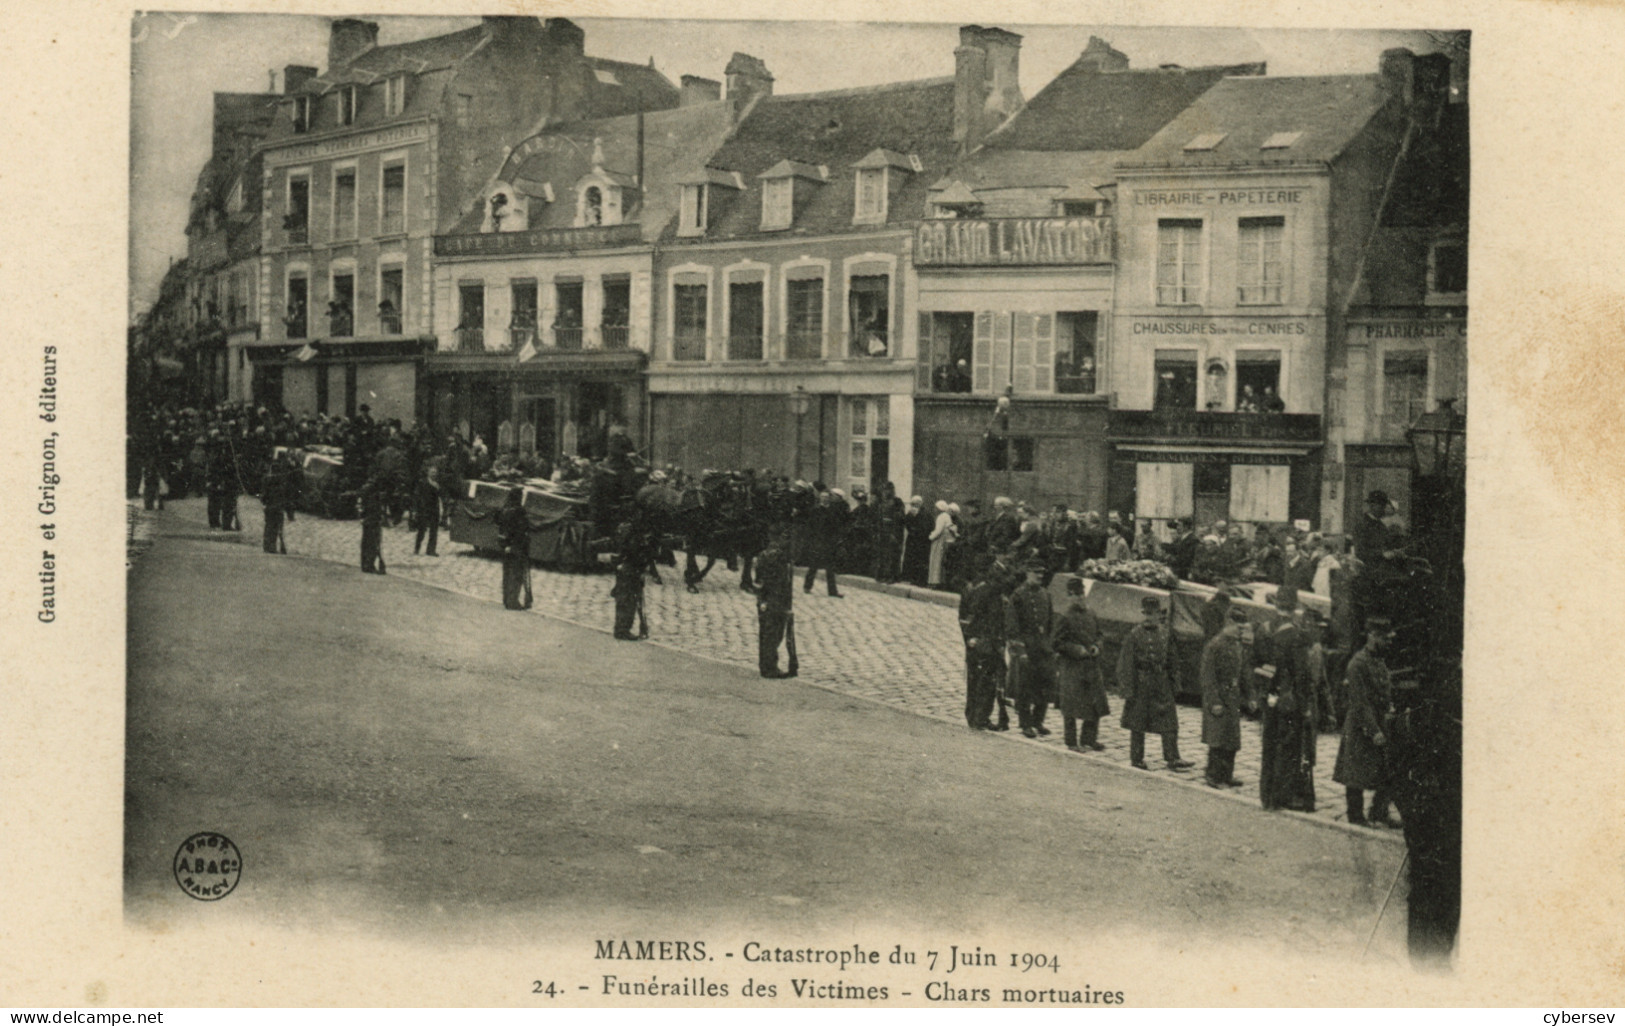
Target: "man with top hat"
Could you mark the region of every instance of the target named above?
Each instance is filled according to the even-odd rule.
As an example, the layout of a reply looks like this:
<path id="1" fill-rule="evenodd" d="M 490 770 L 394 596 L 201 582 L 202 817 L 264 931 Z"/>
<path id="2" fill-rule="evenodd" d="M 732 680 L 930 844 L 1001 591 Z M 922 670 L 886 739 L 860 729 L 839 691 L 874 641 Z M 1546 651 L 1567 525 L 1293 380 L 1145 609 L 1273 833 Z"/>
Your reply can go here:
<path id="1" fill-rule="evenodd" d="M 1247 622 L 1246 613 L 1240 609 L 1231 609 L 1220 631 L 1206 642 L 1202 650 L 1199 675 L 1203 703 L 1202 740 L 1209 749 L 1204 781 L 1212 788 L 1239 787 L 1243 783 L 1234 777 L 1234 761 L 1241 742 L 1240 726 L 1243 697 L 1241 674 L 1243 669 L 1242 644 Z"/>
<path id="2" fill-rule="evenodd" d="M 1119 654 L 1116 677 L 1125 700 L 1120 726 L 1130 731 L 1130 762 L 1135 768 L 1149 769 L 1144 760 L 1145 733 L 1160 734 L 1164 760 L 1169 769 L 1180 772 L 1195 764 L 1182 759 L 1178 747 L 1178 722 L 1172 674 L 1172 652 L 1169 633 L 1160 599 L 1146 595 L 1141 602 L 1144 619 L 1125 636 Z"/>
<path id="3" fill-rule="evenodd" d="M 1260 785 L 1260 796 L 1264 809 L 1287 809 L 1312 812 L 1315 806 L 1313 771 L 1315 765 L 1318 711 L 1307 659 L 1309 640 L 1295 622 L 1299 602 L 1296 590 L 1282 585 L 1271 598 L 1282 617 L 1256 640 L 1254 651 L 1265 694 Z"/>
<path id="4" fill-rule="evenodd" d="M 1087 608 L 1083 578 L 1074 576 L 1066 581 L 1066 606 L 1055 620 L 1051 633 L 1051 645 L 1055 652 L 1058 702 L 1063 720 L 1063 736 L 1067 748 L 1072 751 L 1103 750 L 1104 746 L 1098 742 L 1098 724 L 1110 711 L 1099 662 L 1102 636 L 1097 617 Z"/>
<path id="5" fill-rule="evenodd" d="M 1392 713 L 1392 684 L 1384 656 L 1393 634 L 1389 618 L 1372 616 L 1366 620 L 1366 643 L 1350 660 L 1347 668 L 1348 704 L 1342 738 L 1334 768 L 1333 780 L 1345 786 L 1348 822 L 1355 825 L 1395 826 L 1389 817 L 1387 742 Z M 1363 804 L 1366 789 L 1374 791 L 1369 817 Z"/>
<path id="6" fill-rule="evenodd" d="M 1053 612 L 1050 596 L 1041 585 L 1045 567 L 1041 560 L 1032 559 L 1022 565 L 1026 580 L 1011 594 L 1007 609 L 1006 635 L 1010 649 L 1019 726 L 1024 736 L 1030 738 L 1051 733 L 1043 724 L 1054 683 L 1054 663 L 1050 640 Z"/>
<path id="7" fill-rule="evenodd" d="M 1384 518 L 1390 513 L 1391 503 L 1386 491 L 1374 490 L 1368 494 L 1364 514 L 1353 533 L 1355 556 L 1361 563 L 1374 564 L 1380 560 L 1387 547 L 1388 526 Z"/>

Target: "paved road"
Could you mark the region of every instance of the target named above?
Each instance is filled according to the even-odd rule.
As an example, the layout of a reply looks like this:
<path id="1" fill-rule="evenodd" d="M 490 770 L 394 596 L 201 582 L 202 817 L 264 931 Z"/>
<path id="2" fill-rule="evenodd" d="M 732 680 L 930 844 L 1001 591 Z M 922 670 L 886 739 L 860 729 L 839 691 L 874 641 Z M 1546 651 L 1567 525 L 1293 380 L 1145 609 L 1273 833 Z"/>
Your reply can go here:
<path id="1" fill-rule="evenodd" d="M 964 726 L 963 647 L 954 609 L 858 588 L 844 588 L 844 599 L 827 598 L 821 578 L 810 596 L 797 591 L 796 614 L 802 682 Z M 736 666 L 755 667 L 756 616 L 753 598 L 737 589 L 738 576 L 719 562 L 695 595 L 686 591 L 677 572 L 662 567 L 665 586 L 647 586 L 645 604 L 653 643 Z M 438 557 L 413 556 L 414 534 L 403 527 L 385 529 L 382 550 L 390 573 L 489 601 L 500 598 L 500 562 L 441 536 Z M 1182 774 L 1161 767 L 1156 738 L 1148 738 L 1149 774 L 1198 788 L 1216 800 L 1259 806 L 1257 788 L 1261 742 L 1259 725 L 1245 721 L 1235 773 L 1246 785 L 1238 791 L 1216 792 L 1201 785 L 1200 709 L 1180 708 L 1182 754 L 1199 766 Z M 533 575 L 534 611 L 609 633 L 613 618 L 609 576 L 548 572 L 537 567 Z M 302 516 L 285 530 L 289 553 L 339 562 L 359 569 L 359 523 Z M 1341 787 L 1331 780 L 1339 737 L 1321 735 L 1316 767 L 1317 810 L 1311 818 L 1348 830 Z M 1102 722 L 1100 753 L 1067 753 L 1069 758 L 1106 761 L 1128 767 L 1129 735 L 1116 724 L 1122 700 L 1113 695 L 1114 716 Z M 247 496 L 240 501 L 243 543 L 258 549 L 262 524 L 259 502 Z M 1047 717 L 1052 735 L 1029 741 L 1013 730 L 1001 739 L 1065 751 L 1057 712 Z M 192 499 L 169 504 L 170 515 L 202 527 L 206 522 L 204 500 Z M 1387 840 L 1403 843 L 1399 832 L 1379 831 Z"/>
<path id="2" fill-rule="evenodd" d="M 1284 1000 L 1279 968 L 1296 960 L 1357 959 L 1402 854 L 1384 835 L 1328 829 L 1034 744 L 1016 743 L 802 683 L 762 681 L 749 666 L 727 666 L 498 606 L 406 578 L 455 574 L 483 584 L 492 570 L 483 560 L 447 555 L 431 568 L 401 556 L 401 535 L 388 535 L 398 574 L 377 578 L 323 559 L 271 557 L 198 528 L 184 507 L 159 521 L 165 535 L 136 559 L 130 576 L 126 810 L 126 912 L 131 925 L 164 933 L 224 915 L 295 929 L 360 931 L 413 940 L 535 945 L 575 928 L 604 936 L 703 936 L 709 928 L 764 939 L 839 941 L 916 931 L 945 943 L 1012 935 L 1088 953 L 1098 972 L 1125 936 L 1167 952 L 1165 988 L 1138 999 L 1168 998 L 1197 977 L 1175 972 L 1178 951 L 1226 952 L 1244 1004 Z M 204 828 L 232 837 L 250 868 L 228 905 L 191 901 L 169 877 L 178 841 Z M 868 618 L 900 631 L 942 609 L 855 594 L 839 615 L 828 601 L 815 644 L 877 644 L 854 620 Z M 716 633 L 743 630 L 742 602 L 718 585 L 700 596 L 666 595 L 655 628 L 706 621 Z M 606 579 L 542 577 L 547 605 L 570 613 L 569 594 L 599 613 Z M 1308 1000 L 1358 1000 L 1352 977 L 1297 975 Z M 355 528 L 300 521 L 291 539 L 307 553 Z M 1389 910 L 1375 952 L 1402 958 L 1402 900 Z M 226 980 L 249 975 L 255 957 L 245 950 L 209 970 Z M 252 1003 L 254 979 L 232 993 Z M 735 663 L 724 638 L 706 639 Z"/>

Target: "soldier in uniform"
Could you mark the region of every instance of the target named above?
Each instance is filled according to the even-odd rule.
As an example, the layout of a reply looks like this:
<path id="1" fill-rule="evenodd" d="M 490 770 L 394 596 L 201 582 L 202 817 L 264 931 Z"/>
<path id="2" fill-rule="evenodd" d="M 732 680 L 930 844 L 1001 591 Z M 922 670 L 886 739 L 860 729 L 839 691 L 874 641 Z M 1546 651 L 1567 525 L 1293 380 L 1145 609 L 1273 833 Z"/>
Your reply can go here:
<path id="1" fill-rule="evenodd" d="M 768 546 L 758 557 L 755 568 L 759 627 L 759 672 L 763 678 L 780 679 L 797 675 L 793 654 L 790 671 L 781 671 L 778 667 L 778 647 L 785 637 L 792 612 L 793 582 L 788 550 L 789 540 L 787 527 L 779 523 L 772 529 Z"/>
<path id="2" fill-rule="evenodd" d="M 1121 726 L 1131 732 L 1130 761 L 1135 768 L 1148 769 L 1144 759 L 1145 733 L 1160 734 L 1164 759 L 1169 769 L 1178 771 L 1190 768 L 1194 763 L 1181 759 L 1178 746 L 1178 723 L 1172 675 L 1170 635 L 1159 599 L 1153 596 L 1142 598 L 1142 612 L 1145 618 L 1124 637 L 1117 666 L 1117 680 L 1125 700 Z"/>
<path id="3" fill-rule="evenodd" d="M 1006 634 L 1011 652 L 1012 667 L 1016 670 L 1016 702 L 1019 725 L 1024 736 L 1031 738 L 1051 733 L 1043 723 L 1054 685 L 1054 663 L 1050 640 L 1053 612 L 1050 596 L 1040 584 L 1045 571 L 1044 563 L 1035 559 L 1024 564 L 1025 582 L 1011 594 L 1008 605 Z"/>
<path id="4" fill-rule="evenodd" d="M 1097 619 L 1087 607 L 1084 595 L 1084 580 L 1074 576 L 1066 582 L 1068 605 L 1056 619 L 1051 634 L 1051 645 L 1057 656 L 1057 687 L 1065 745 L 1072 751 L 1103 750 L 1104 746 L 1098 742 L 1099 721 L 1111 713 L 1099 664 L 1102 636 Z"/>
<path id="5" fill-rule="evenodd" d="M 263 551 L 271 554 L 286 553 L 283 539 L 284 521 L 293 522 L 296 503 L 298 469 L 290 454 L 285 453 L 272 459 L 263 478 L 260 495 L 264 512 L 264 523 L 262 543 Z"/>
<path id="6" fill-rule="evenodd" d="M 383 484 L 374 478 L 365 483 L 361 492 L 361 563 L 363 572 L 381 574 L 387 573 L 381 552 L 382 529 L 387 510 Z"/>
<path id="7" fill-rule="evenodd" d="M 615 601 L 615 614 L 613 637 L 618 640 L 637 641 L 648 636 L 646 620 L 636 635 L 633 631 L 634 621 L 643 610 L 645 575 L 650 568 L 650 553 L 642 546 L 638 544 L 631 523 L 622 523 L 617 532 L 619 550 L 615 566 L 615 582 L 610 594 Z"/>
<path id="8" fill-rule="evenodd" d="M 1005 603 L 1000 582 L 990 572 L 990 563 L 984 561 L 973 570 L 974 581 L 962 596 L 959 619 L 966 650 L 966 679 L 967 695 L 965 713 L 968 726 L 974 730 L 1008 730 L 1008 713 L 1000 702 L 1001 726 L 995 727 L 991 720 L 1000 681 L 1006 672 L 1003 652 L 1005 641 Z"/>
<path id="9" fill-rule="evenodd" d="M 1366 622 L 1367 636 L 1365 644 L 1350 660 L 1347 669 L 1349 703 L 1333 777 L 1335 782 L 1345 785 L 1348 822 L 1355 825 L 1397 825 L 1389 822 L 1388 773 L 1386 748 L 1392 711 L 1392 683 L 1383 656 L 1392 637 L 1391 621 L 1382 617 L 1369 617 Z M 1366 790 L 1374 790 L 1370 817 L 1366 814 L 1363 795 Z"/>
<path id="10" fill-rule="evenodd" d="M 1244 610 L 1230 610 L 1228 620 L 1218 633 L 1206 642 L 1201 655 L 1200 676 L 1203 708 L 1202 741 L 1209 747 L 1205 778 L 1209 787 L 1239 787 L 1243 783 L 1234 777 L 1234 761 L 1241 742 L 1240 725 L 1242 700 L 1242 660 L 1241 641 L 1247 620 Z"/>

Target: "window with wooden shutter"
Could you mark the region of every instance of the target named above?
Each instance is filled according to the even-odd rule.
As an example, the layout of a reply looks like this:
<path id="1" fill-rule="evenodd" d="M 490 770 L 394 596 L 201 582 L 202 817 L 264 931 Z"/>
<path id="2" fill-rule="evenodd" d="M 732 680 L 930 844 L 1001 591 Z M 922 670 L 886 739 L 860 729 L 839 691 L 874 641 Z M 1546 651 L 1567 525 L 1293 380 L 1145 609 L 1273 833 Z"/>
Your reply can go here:
<path id="1" fill-rule="evenodd" d="M 921 393 L 932 391 L 933 347 L 932 337 L 933 313 L 922 312 L 918 316 L 918 331 L 916 377 L 916 390 Z"/>
<path id="2" fill-rule="evenodd" d="M 1053 356 L 1055 329 L 1055 319 L 1052 313 L 1041 313 L 1034 318 L 1033 392 L 1048 394 L 1053 392 Z"/>
<path id="3" fill-rule="evenodd" d="M 973 341 L 973 391 L 980 393 L 992 392 L 993 327 L 994 313 L 990 311 L 981 311 L 976 314 Z"/>
<path id="4" fill-rule="evenodd" d="M 1011 369 L 1012 331 L 1011 316 L 1005 312 L 995 312 L 992 316 L 993 337 L 992 350 L 992 373 L 991 390 L 996 393 L 1002 393 L 1006 387 L 1012 383 Z"/>
<path id="5" fill-rule="evenodd" d="M 1288 512 L 1290 467 L 1285 465 L 1250 465 L 1238 464 L 1231 466 L 1230 519 L 1246 523 L 1282 523 L 1290 520 Z"/>
<path id="6" fill-rule="evenodd" d="M 1011 383 L 1017 393 L 1027 394 L 1034 391 L 1035 315 L 1027 312 L 1015 312 L 1010 319 L 1013 333 Z"/>

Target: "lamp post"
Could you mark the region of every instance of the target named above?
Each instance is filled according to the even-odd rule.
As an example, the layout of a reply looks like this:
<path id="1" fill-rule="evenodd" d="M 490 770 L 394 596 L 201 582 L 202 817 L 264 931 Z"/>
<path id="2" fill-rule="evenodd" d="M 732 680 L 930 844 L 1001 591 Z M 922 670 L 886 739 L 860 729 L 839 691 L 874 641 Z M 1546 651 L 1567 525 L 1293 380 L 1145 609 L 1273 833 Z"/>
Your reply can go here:
<path id="1" fill-rule="evenodd" d="M 795 442 L 793 456 L 793 475 L 796 480 L 800 480 L 800 452 L 802 440 L 802 427 L 805 416 L 809 411 L 811 403 L 811 397 L 805 390 L 804 386 L 798 385 L 790 395 L 791 410 L 795 419 Z"/>
<path id="2" fill-rule="evenodd" d="M 1444 399 L 1436 409 L 1421 416 L 1405 431 L 1412 458 L 1413 539 L 1434 570 L 1426 626 L 1428 638 L 1416 688 L 1404 699 L 1396 692 L 1397 709 L 1389 754 L 1390 790 L 1403 818 L 1410 868 L 1407 941 L 1412 961 L 1425 966 L 1448 965 L 1459 927 L 1461 879 L 1462 727 L 1462 661 L 1464 582 L 1466 417 Z"/>

